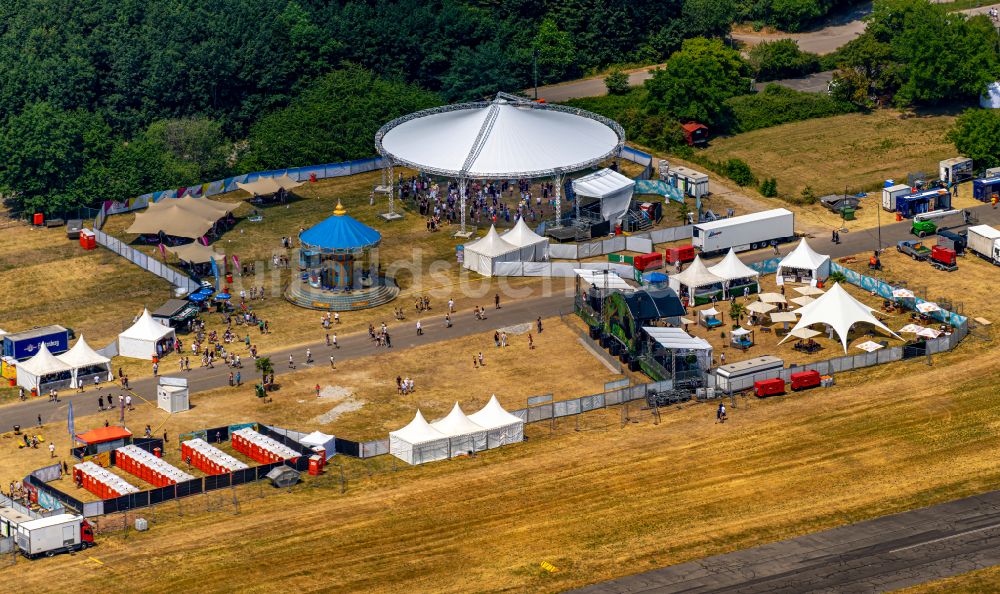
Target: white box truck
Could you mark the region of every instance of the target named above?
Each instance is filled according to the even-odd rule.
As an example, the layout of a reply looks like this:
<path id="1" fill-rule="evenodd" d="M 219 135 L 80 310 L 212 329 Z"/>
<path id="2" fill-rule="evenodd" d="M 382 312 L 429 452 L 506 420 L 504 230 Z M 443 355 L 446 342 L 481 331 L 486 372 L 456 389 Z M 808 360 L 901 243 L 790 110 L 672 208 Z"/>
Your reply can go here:
<path id="1" fill-rule="evenodd" d="M 64 552 L 78 551 L 93 545 L 93 527 L 81 516 L 69 514 L 61 514 L 18 524 L 15 540 L 17 546 L 27 558 L 36 558 L 40 556 L 51 556 Z"/>
<path id="2" fill-rule="evenodd" d="M 733 247 L 737 252 L 767 247 L 772 242 L 786 242 L 794 239 L 794 214 L 787 209 L 779 208 L 730 218 L 695 224 L 692 231 L 692 244 L 704 254 L 708 254 L 726 251 Z"/>
<path id="3" fill-rule="evenodd" d="M 970 226 L 967 230 L 967 249 L 973 252 L 996 265 L 1000 265 L 1000 231 L 987 225 Z"/>
<path id="4" fill-rule="evenodd" d="M 898 196 L 911 194 L 913 190 L 910 186 L 903 184 L 898 184 L 892 186 L 886 187 L 882 189 L 882 206 L 885 211 L 895 212 L 897 209 L 896 200 Z"/>

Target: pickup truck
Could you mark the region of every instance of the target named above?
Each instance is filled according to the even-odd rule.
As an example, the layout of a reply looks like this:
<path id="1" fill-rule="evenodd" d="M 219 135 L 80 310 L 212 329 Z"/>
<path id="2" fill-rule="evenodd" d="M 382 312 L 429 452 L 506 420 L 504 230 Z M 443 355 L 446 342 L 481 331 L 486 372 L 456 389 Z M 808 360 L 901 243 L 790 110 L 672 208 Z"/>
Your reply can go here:
<path id="1" fill-rule="evenodd" d="M 912 259 L 922 261 L 927 259 L 931 255 L 931 250 L 925 246 L 919 241 L 906 240 L 898 242 L 896 248 L 898 252 L 905 255 L 909 255 Z"/>

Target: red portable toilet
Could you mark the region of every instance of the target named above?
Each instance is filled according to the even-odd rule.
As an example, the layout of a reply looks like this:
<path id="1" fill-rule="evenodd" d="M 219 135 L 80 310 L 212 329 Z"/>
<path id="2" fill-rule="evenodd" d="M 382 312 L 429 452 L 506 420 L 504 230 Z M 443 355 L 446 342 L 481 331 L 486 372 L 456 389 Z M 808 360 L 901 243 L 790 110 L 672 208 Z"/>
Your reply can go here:
<path id="1" fill-rule="evenodd" d="M 33 224 L 36 226 L 40 226 L 44 225 L 44 213 L 34 213 L 33 218 Z"/>
<path id="2" fill-rule="evenodd" d="M 308 471 L 309 475 L 315 476 L 319 475 L 321 470 L 320 463 L 320 457 L 314 455 L 309 458 L 309 464 Z"/>
<path id="3" fill-rule="evenodd" d="M 810 370 L 791 374 L 791 389 L 794 391 L 816 387 L 820 385 L 821 381 L 821 377 L 818 371 Z"/>
<path id="4" fill-rule="evenodd" d="M 311 173 L 310 174 L 309 180 L 311 183 L 315 183 L 317 180 L 317 176 L 315 172 Z"/>
<path id="5" fill-rule="evenodd" d="M 770 378 L 772 379 L 761 380 L 754 382 L 754 386 L 755 396 L 762 397 L 774 395 L 780 395 L 785 393 L 785 382 L 780 378 Z"/>
<path id="6" fill-rule="evenodd" d="M 158 458 L 162 458 L 162 452 L 161 448 L 156 447 L 158 448 L 154 448 L 153 452 L 156 457 Z"/>

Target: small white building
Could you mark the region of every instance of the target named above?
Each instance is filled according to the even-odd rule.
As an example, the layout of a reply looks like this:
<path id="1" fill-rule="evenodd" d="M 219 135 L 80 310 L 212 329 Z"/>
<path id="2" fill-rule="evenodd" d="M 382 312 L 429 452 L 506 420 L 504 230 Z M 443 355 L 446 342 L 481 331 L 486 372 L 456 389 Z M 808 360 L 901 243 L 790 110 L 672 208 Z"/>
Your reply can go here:
<path id="1" fill-rule="evenodd" d="M 186 411 L 190 409 L 188 382 L 186 378 L 178 378 L 166 377 L 160 376 L 157 388 L 157 405 L 160 409 L 172 414 Z"/>

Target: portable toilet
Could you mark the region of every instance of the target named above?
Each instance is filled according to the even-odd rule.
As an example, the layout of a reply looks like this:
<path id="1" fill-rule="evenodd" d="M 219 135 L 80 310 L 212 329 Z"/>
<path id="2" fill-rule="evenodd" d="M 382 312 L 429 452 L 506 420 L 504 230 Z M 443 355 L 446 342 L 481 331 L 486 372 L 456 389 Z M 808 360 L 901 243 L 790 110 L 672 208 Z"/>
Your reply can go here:
<path id="1" fill-rule="evenodd" d="M 903 184 L 898 184 L 883 188 L 882 193 L 882 206 L 884 210 L 892 212 L 897 211 L 897 201 L 898 197 L 908 195 L 912 193 L 912 189 L 910 186 Z"/>

